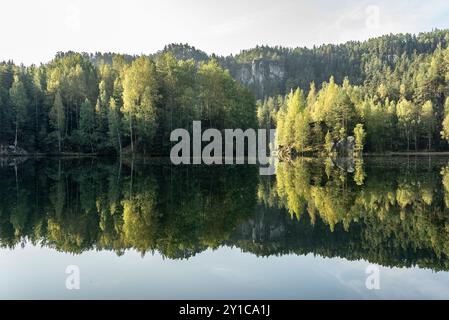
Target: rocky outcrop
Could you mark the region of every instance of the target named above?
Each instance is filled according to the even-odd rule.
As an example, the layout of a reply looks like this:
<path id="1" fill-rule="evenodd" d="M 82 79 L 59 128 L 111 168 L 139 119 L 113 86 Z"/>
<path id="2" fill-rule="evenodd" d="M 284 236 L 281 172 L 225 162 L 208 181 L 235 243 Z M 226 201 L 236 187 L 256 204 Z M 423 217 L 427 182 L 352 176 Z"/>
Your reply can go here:
<path id="1" fill-rule="evenodd" d="M 261 59 L 254 59 L 251 63 L 241 65 L 234 76 L 243 84 L 256 90 L 256 96 L 261 97 L 265 96 L 267 89 L 273 86 L 279 86 L 285 77 L 285 66 L 282 61 Z"/>
<path id="2" fill-rule="evenodd" d="M 332 146 L 331 152 L 335 152 L 338 157 L 354 157 L 355 139 L 353 136 L 348 136 L 348 137 L 339 141 Z"/>

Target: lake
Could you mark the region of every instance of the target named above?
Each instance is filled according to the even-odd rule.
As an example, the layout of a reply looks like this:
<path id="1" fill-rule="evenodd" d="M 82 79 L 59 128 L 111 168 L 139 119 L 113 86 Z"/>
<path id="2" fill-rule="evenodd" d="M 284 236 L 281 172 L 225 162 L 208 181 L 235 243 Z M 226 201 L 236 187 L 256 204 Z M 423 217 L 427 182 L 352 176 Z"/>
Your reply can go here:
<path id="1" fill-rule="evenodd" d="M 172 166 L 168 159 L 130 160 L 117 161 L 103 158 L 29 159 L 23 162 L 0 160 L 0 298 L 75 299 L 95 298 L 132 299 L 334 299 L 449 298 L 449 157 L 370 157 L 352 162 L 302 158 L 288 163 L 277 163 L 275 176 L 259 176 L 259 166 L 241 165 L 203 166 Z M 79 289 L 68 286 L 66 281 L 76 273 Z"/>

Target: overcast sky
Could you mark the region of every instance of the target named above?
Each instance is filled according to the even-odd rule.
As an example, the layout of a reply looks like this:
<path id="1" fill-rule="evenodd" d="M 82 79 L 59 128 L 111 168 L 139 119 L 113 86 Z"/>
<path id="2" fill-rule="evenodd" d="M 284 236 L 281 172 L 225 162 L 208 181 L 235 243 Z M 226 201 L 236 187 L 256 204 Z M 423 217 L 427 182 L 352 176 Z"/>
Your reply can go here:
<path id="1" fill-rule="evenodd" d="M 350 40 L 361 40 L 388 33 L 429 31 L 435 28 L 449 28 L 449 0 L 402 0 L 398 1 L 384 0 L 342 0 L 338 1 L 324 0 L 219 0 L 168 0 L 160 1 L 138 0 L 110 0 L 106 1 L 82 0 L 2 0 L 0 8 L 0 60 L 12 59 L 18 63 L 22 62 L 26 64 L 45 62 L 51 59 L 57 51 L 69 50 L 90 52 L 105 51 L 135 54 L 152 53 L 171 43 L 188 43 L 207 52 L 225 55 L 263 44 L 294 47 L 319 45 L 325 43 L 339 43 Z"/>

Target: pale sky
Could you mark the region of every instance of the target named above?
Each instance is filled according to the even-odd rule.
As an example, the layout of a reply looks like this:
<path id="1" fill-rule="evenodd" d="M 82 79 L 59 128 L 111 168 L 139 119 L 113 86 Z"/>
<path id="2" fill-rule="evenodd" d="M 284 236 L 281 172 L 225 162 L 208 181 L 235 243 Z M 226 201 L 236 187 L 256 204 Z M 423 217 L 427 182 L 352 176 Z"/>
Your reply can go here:
<path id="1" fill-rule="evenodd" d="M 186 0 L 166 0 L 162 1 L 142 0 L 67 0 L 2 0 L 0 8 L 0 60 L 12 59 L 17 63 L 27 64 L 51 61 L 57 51 L 112 52 L 135 54 L 154 53 L 170 43 L 188 43 L 208 53 L 226 55 L 259 45 L 279 45 L 291 47 L 319 45 L 325 43 L 339 43 L 351 40 L 361 40 L 389 33 L 430 31 L 435 28 L 449 28 L 449 0 L 398 0 L 343 0 L 339 1 L 325 0 Z"/>

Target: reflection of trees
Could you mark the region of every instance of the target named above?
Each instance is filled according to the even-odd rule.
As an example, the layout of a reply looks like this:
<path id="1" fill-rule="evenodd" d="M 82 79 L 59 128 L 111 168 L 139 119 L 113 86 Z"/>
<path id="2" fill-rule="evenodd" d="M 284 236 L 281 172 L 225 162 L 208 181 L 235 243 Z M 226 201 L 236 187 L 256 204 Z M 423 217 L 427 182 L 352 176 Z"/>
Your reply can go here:
<path id="1" fill-rule="evenodd" d="M 76 253 L 91 249 L 102 249 L 113 250 L 120 254 L 127 249 L 134 249 L 142 253 L 157 251 L 168 257 L 177 258 L 188 257 L 209 247 L 216 248 L 224 243 L 239 225 L 254 212 L 256 202 L 257 168 L 244 166 L 226 167 L 178 167 L 133 165 L 134 170 L 123 164 L 106 165 L 90 160 L 68 160 L 24 165 L 23 170 L 29 171 L 19 180 L 19 189 L 17 193 L 14 172 L 1 171 L 0 189 L 7 191 L 10 187 L 14 192 L 2 192 L 0 208 L 0 240 L 3 246 L 13 247 L 26 238 L 34 242 L 39 241 L 58 250 Z"/>
<path id="2" fill-rule="evenodd" d="M 174 167 L 164 165 L 114 164 L 103 163 L 96 160 L 70 160 L 27 163 L 19 168 L 17 184 L 14 170 L 5 168 L 0 171 L 0 242 L 2 246 L 13 247 L 27 241 L 38 243 L 63 251 L 77 253 L 90 249 L 112 250 L 119 254 L 132 248 L 143 254 L 156 251 L 169 258 L 187 258 L 208 248 L 216 248 L 222 245 L 236 246 L 259 255 L 298 254 L 312 253 L 330 257 L 339 256 L 351 259 L 364 259 L 392 266 L 407 266 L 416 265 L 449 270 L 449 200 L 449 165 L 440 169 L 441 165 L 428 166 L 414 160 L 384 163 L 368 159 L 354 164 L 353 172 L 345 171 L 331 161 L 302 158 L 288 164 L 279 162 L 276 176 L 258 177 L 257 168 L 249 166 L 196 166 Z"/>
<path id="3" fill-rule="evenodd" d="M 441 183 L 439 172 L 433 168 L 425 168 L 419 162 L 411 163 L 382 166 L 375 166 L 373 173 L 362 174 L 356 163 L 355 172 L 350 174 L 337 169 L 329 171 L 329 163 L 319 164 L 299 158 L 293 164 L 279 163 L 277 170 L 277 178 L 274 190 L 279 198 L 278 204 L 298 218 L 307 213 L 309 222 L 304 225 L 302 221 L 296 224 L 310 229 L 306 224 L 312 224 L 314 229 L 323 231 L 316 240 L 317 247 L 310 250 L 315 253 L 322 251 L 318 244 L 328 237 L 329 231 L 338 235 L 335 239 L 336 243 L 327 245 L 329 249 L 341 245 L 339 255 L 351 258 L 364 258 L 391 265 L 410 265 L 417 264 L 430 267 L 449 269 L 449 213 L 442 201 Z M 296 233 L 299 238 L 308 233 L 307 229 Z M 443 168 L 443 186 L 445 181 L 448 170 Z M 262 195 L 262 200 L 273 195 Z M 297 252 L 297 248 L 291 248 L 292 252 Z M 354 179 L 349 179 L 349 175 L 354 175 Z M 327 225 L 327 231 L 321 225 Z M 364 177 L 362 181 L 357 175 Z M 294 239 L 289 243 L 295 243 Z"/>

